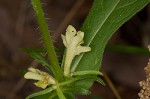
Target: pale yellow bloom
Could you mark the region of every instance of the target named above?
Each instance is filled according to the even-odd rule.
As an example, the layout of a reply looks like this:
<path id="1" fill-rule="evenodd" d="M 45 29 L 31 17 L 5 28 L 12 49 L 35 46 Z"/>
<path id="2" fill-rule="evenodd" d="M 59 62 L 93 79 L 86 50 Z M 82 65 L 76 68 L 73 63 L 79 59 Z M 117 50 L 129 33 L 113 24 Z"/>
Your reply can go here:
<path id="1" fill-rule="evenodd" d="M 65 44 L 66 50 L 65 56 L 64 67 L 64 75 L 66 76 L 70 75 L 70 68 L 73 58 L 77 55 L 78 55 L 83 52 L 87 52 L 91 50 L 91 48 L 86 46 L 81 46 L 82 42 L 83 44 L 84 32 L 80 31 L 77 32 L 75 28 L 73 26 L 69 25 L 66 30 L 66 35 L 61 35 L 63 42 L 64 46 Z"/>
<path id="2" fill-rule="evenodd" d="M 34 83 L 35 85 L 41 88 L 45 89 L 48 85 L 52 85 L 56 84 L 56 82 L 52 76 L 45 72 L 41 71 L 38 69 L 36 69 L 31 67 L 27 69 L 29 70 L 24 76 L 24 78 L 29 79 L 36 80 L 39 82 Z"/>

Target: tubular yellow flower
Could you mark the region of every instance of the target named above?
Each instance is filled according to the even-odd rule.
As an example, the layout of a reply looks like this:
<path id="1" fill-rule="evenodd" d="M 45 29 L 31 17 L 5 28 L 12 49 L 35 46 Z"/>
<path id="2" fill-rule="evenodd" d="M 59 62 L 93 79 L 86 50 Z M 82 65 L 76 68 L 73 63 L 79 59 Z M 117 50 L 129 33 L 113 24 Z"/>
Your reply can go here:
<path id="1" fill-rule="evenodd" d="M 44 89 L 49 85 L 55 85 L 56 83 L 56 82 L 52 76 L 45 72 L 41 71 L 38 69 L 36 69 L 31 67 L 27 69 L 29 70 L 24 76 L 24 78 L 29 79 L 35 80 L 39 81 L 35 83 L 34 84 L 39 87 Z"/>
<path id="2" fill-rule="evenodd" d="M 63 42 L 64 46 L 65 44 L 66 50 L 65 56 L 64 67 L 64 74 L 65 76 L 69 76 L 70 74 L 70 69 L 72 61 L 76 55 L 78 55 L 83 52 L 87 52 L 91 50 L 91 48 L 86 46 L 81 46 L 82 42 L 83 44 L 84 32 L 80 31 L 77 32 L 75 28 L 73 26 L 69 25 L 66 30 L 66 35 L 61 35 Z"/>

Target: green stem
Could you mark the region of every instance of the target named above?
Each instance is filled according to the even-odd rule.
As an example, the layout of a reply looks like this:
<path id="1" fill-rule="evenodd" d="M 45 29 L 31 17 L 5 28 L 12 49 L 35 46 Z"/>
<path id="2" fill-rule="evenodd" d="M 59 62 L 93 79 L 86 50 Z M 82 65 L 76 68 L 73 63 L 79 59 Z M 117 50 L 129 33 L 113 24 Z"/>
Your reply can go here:
<path id="1" fill-rule="evenodd" d="M 54 49 L 54 48 L 50 35 L 48 28 L 48 26 L 46 22 L 46 20 L 44 16 L 44 15 L 40 1 L 41 0 L 32 0 L 32 4 L 36 14 L 37 19 L 41 33 L 42 39 L 43 39 L 45 48 L 46 48 L 49 59 L 50 62 L 53 69 L 51 70 L 55 77 L 58 81 L 63 81 L 63 73 L 59 65 L 59 64 L 56 53 Z"/>
<path id="2" fill-rule="evenodd" d="M 56 91 L 59 98 L 60 99 L 66 99 L 66 98 L 63 93 L 59 86 L 58 85 Z"/>
<path id="3" fill-rule="evenodd" d="M 120 95 L 112 82 L 109 77 L 106 73 L 106 72 L 103 71 L 104 78 L 108 84 L 112 91 L 116 97 L 118 99 L 122 99 Z"/>
<path id="4" fill-rule="evenodd" d="M 57 93 L 56 92 L 52 92 L 54 93 L 47 99 L 53 99 L 56 95 L 57 97 Z"/>

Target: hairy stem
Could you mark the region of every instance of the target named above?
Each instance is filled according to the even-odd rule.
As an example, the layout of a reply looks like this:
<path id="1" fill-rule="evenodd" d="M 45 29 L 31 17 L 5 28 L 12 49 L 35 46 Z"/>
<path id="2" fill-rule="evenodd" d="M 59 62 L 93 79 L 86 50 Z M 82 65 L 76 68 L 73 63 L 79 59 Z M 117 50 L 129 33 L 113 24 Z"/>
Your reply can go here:
<path id="1" fill-rule="evenodd" d="M 51 70 L 55 77 L 58 81 L 62 81 L 63 79 L 63 73 L 59 65 L 59 64 L 56 53 L 54 49 L 54 48 L 50 35 L 48 28 L 48 26 L 46 22 L 46 20 L 44 16 L 44 15 L 40 1 L 41 0 L 32 0 L 32 4 L 36 14 L 37 19 L 41 33 L 42 39 L 43 39 L 45 48 L 46 48 L 49 59 L 51 65 L 50 69 L 51 67 Z"/>

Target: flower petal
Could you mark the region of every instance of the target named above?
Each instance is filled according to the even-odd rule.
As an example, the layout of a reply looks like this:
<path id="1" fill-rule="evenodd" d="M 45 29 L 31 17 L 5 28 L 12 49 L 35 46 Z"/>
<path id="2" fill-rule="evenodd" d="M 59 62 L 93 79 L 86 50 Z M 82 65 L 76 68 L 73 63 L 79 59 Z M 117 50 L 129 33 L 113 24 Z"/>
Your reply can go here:
<path id="1" fill-rule="evenodd" d="M 42 76 L 36 73 L 32 72 L 27 72 L 24 76 L 24 78 L 29 79 L 38 80 L 42 80 L 44 78 Z"/>
<path id="2" fill-rule="evenodd" d="M 28 72 L 23 76 L 27 79 L 38 80 L 38 82 L 34 83 L 35 85 L 39 87 L 44 89 L 45 88 L 49 85 L 52 84 L 50 85 L 55 85 L 56 83 L 55 79 L 50 75 L 48 73 L 41 71 L 38 69 L 32 68 L 32 67 L 28 69 L 30 71 Z"/>
<path id="3" fill-rule="evenodd" d="M 83 40 L 84 34 L 84 32 L 78 31 L 76 36 L 73 38 L 73 42 L 72 42 L 74 46 L 76 46 L 80 45 Z"/>
<path id="4" fill-rule="evenodd" d="M 84 41 L 83 40 L 84 36 L 84 32 L 80 31 L 77 32 L 75 28 L 73 26 L 69 25 L 66 30 L 66 32 L 65 36 L 63 35 L 61 35 L 63 42 L 66 48 L 65 58 L 64 65 L 64 74 L 65 76 L 69 76 L 70 74 L 70 70 L 72 61 L 75 56 L 78 55 L 83 52 L 87 52 L 91 50 L 91 48 L 86 46 L 81 46 L 80 43 L 81 45 Z"/>
<path id="5" fill-rule="evenodd" d="M 78 55 L 83 52 L 86 52 L 91 51 L 91 48 L 86 46 L 77 46 L 77 49 L 75 54 Z"/>
<path id="6" fill-rule="evenodd" d="M 76 34 L 76 30 L 73 26 L 69 25 L 66 30 L 66 40 L 67 44 L 70 44 L 72 42 L 73 38 Z"/>
<path id="7" fill-rule="evenodd" d="M 37 81 L 39 82 L 33 84 L 37 85 L 36 86 L 44 89 L 49 85 L 47 83 L 43 83 L 43 81 Z"/>
<path id="8" fill-rule="evenodd" d="M 61 37 L 63 41 L 63 43 L 65 46 L 66 48 L 67 46 L 67 44 L 65 36 L 61 34 Z"/>
<path id="9" fill-rule="evenodd" d="M 31 67 L 27 69 L 30 71 L 36 73 L 37 71 L 35 68 Z"/>

